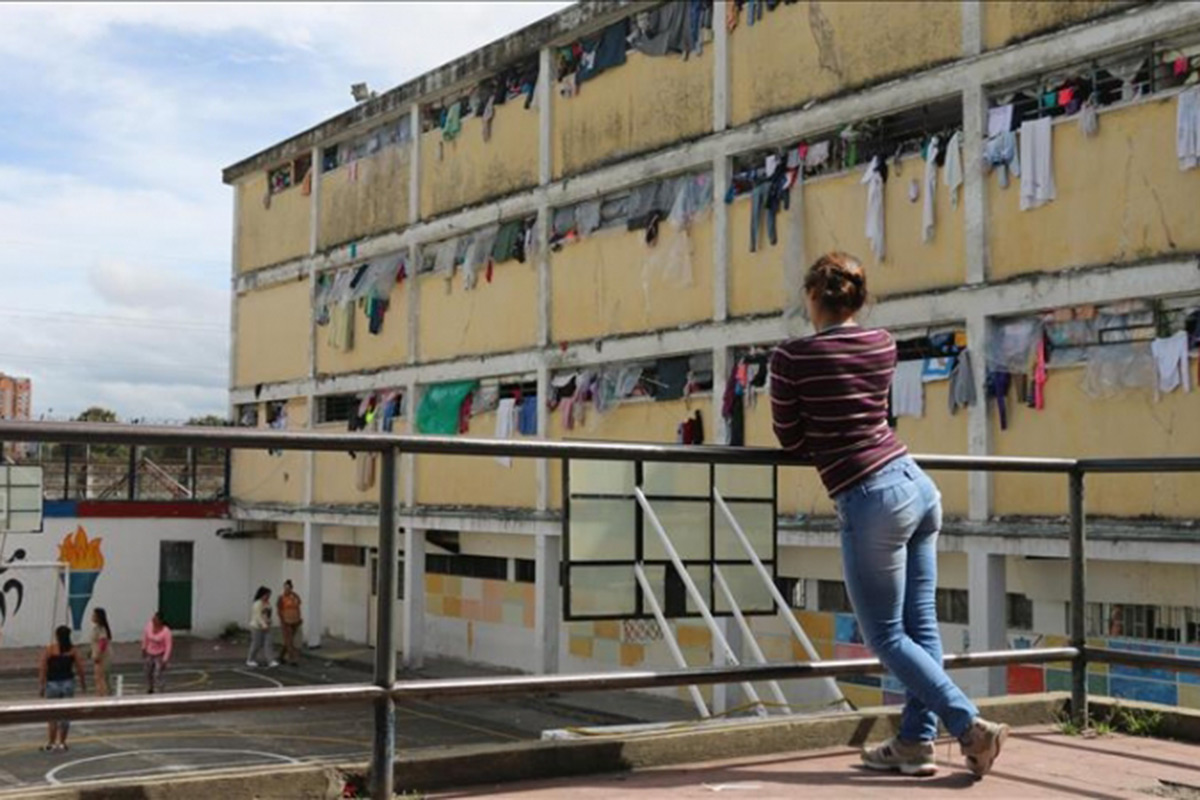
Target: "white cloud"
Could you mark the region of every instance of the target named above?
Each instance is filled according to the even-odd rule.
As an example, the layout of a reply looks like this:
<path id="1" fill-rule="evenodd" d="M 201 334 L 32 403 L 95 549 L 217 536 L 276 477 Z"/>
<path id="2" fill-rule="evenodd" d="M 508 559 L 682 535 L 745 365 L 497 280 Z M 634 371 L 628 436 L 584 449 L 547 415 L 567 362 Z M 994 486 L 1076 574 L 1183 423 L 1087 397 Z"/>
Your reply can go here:
<path id="1" fill-rule="evenodd" d="M 220 183 L 221 168 L 350 106 L 349 84 L 364 80 L 383 91 L 568 5 L 564 3 L 414 3 L 383 4 L 204 4 L 100 3 L 7 5 L 0 31 L 0 108 L 0 143 L 8 153 L 0 164 L 0 370 L 34 377 L 36 410 L 71 415 L 90 405 L 110 405 L 123 416 L 168 419 L 224 410 L 228 372 L 228 308 L 231 191 Z"/>

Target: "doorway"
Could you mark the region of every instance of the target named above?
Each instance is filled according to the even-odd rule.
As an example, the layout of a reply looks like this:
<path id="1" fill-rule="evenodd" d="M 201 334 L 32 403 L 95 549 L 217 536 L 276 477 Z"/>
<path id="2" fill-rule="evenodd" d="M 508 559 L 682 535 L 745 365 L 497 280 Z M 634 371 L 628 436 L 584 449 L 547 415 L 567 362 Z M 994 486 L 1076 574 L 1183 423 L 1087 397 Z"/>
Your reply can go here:
<path id="1" fill-rule="evenodd" d="M 158 610 L 162 612 L 166 624 L 174 630 L 188 630 L 192 629 L 193 567 L 194 543 L 190 541 L 161 541 L 160 546 L 159 587 L 158 594 Z"/>

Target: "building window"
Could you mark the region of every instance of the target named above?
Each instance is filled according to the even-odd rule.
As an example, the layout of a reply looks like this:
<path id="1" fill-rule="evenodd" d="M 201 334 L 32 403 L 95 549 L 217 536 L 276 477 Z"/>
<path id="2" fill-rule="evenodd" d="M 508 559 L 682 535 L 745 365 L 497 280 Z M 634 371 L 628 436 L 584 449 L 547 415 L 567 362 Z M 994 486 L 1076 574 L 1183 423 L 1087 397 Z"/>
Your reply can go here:
<path id="1" fill-rule="evenodd" d="M 322 563 L 362 567 L 366 565 L 366 548 L 350 545 L 344 545 L 324 544 L 322 548 Z"/>
<path id="2" fill-rule="evenodd" d="M 293 185 L 293 165 L 289 163 L 269 171 L 268 175 L 269 193 L 274 194 L 279 193 L 288 189 Z"/>
<path id="3" fill-rule="evenodd" d="M 805 606 L 804 589 L 804 583 L 802 579 L 792 577 L 780 576 L 776 576 L 775 580 L 776 586 L 780 593 L 792 609 L 803 609 Z"/>
<path id="4" fill-rule="evenodd" d="M 536 583 L 536 561 L 528 559 L 515 559 L 515 581 L 521 583 Z"/>
<path id="5" fill-rule="evenodd" d="M 352 394 L 329 395 L 318 398 L 318 423 L 342 422 L 350 420 L 357 412 L 360 401 L 356 395 Z"/>
<path id="6" fill-rule="evenodd" d="M 372 597 L 378 596 L 378 560 L 377 556 L 373 555 L 370 561 L 370 579 L 371 593 Z M 404 560 L 400 558 L 397 565 L 397 600 L 403 600 L 405 595 L 405 583 Z"/>
<path id="7" fill-rule="evenodd" d="M 426 569 L 427 573 L 506 581 L 508 577 L 508 559 L 504 558 L 487 556 L 457 555 L 426 554 Z"/>
<path id="8" fill-rule="evenodd" d="M 236 416 L 238 426 L 243 427 L 258 427 L 259 408 L 257 403 L 250 403 L 241 405 L 237 407 Z"/>
<path id="9" fill-rule="evenodd" d="M 1033 630 L 1033 604 L 1031 599 L 1021 594 L 1010 593 L 1006 594 L 1006 624 L 1008 629 L 1027 631 Z"/>
<path id="10" fill-rule="evenodd" d="M 853 613 L 853 608 L 845 584 L 841 581 L 818 580 L 818 610 L 824 612 Z"/>
<path id="11" fill-rule="evenodd" d="M 289 560 L 294 560 L 303 561 L 305 549 L 303 541 L 285 541 L 285 558 Z"/>
<path id="12" fill-rule="evenodd" d="M 937 618 L 941 623 L 960 624 L 969 624 L 969 596 L 967 590 L 937 588 L 936 593 L 936 600 Z"/>

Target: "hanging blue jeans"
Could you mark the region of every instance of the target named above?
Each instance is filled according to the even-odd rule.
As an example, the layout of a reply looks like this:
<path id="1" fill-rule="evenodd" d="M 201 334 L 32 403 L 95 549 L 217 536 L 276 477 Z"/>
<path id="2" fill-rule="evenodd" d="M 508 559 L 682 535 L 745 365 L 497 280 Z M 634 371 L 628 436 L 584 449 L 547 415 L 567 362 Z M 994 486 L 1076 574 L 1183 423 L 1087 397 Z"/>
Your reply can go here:
<path id="1" fill-rule="evenodd" d="M 764 0 L 747 0 L 746 5 L 747 9 L 748 25 L 753 26 L 755 22 L 762 19 L 763 12 Z"/>
<path id="2" fill-rule="evenodd" d="M 767 209 L 771 187 L 769 182 L 755 184 L 751 194 L 750 252 L 756 252 L 758 247 L 758 237 L 762 222 L 762 218 Z M 773 245 L 776 241 L 775 215 L 769 212 L 765 214 L 767 222 L 768 236 Z"/>
<path id="3" fill-rule="evenodd" d="M 942 520 L 941 497 L 936 485 L 907 455 L 892 462 L 834 498 L 842 530 L 843 561 L 846 584 L 864 640 L 890 672 L 907 687 L 907 699 L 902 714 L 899 738 L 909 742 L 935 740 L 939 717 L 956 739 L 967 732 L 979 711 L 942 669 L 942 647 L 935 606 L 937 559 L 936 543 Z"/>

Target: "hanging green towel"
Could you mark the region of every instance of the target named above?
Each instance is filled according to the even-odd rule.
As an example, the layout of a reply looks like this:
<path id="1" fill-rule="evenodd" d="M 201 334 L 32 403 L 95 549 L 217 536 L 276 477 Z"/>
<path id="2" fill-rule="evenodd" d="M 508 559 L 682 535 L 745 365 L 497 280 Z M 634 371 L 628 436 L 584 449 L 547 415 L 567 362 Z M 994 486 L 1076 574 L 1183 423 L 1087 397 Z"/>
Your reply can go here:
<path id="1" fill-rule="evenodd" d="M 503 263 L 516 257 L 518 246 L 524 234 L 524 226 L 521 220 L 507 222 L 501 225 L 491 252 L 491 257 L 495 263 Z"/>
<path id="2" fill-rule="evenodd" d="M 458 433 L 460 410 L 465 399 L 472 394 L 478 385 L 478 381 L 461 381 L 433 385 L 426 388 L 422 396 L 417 415 L 417 432 L 423 434 L 454 435 Z"/>

